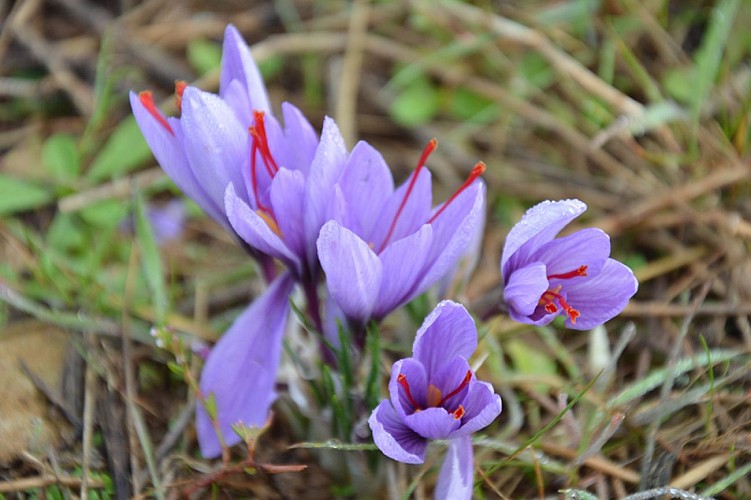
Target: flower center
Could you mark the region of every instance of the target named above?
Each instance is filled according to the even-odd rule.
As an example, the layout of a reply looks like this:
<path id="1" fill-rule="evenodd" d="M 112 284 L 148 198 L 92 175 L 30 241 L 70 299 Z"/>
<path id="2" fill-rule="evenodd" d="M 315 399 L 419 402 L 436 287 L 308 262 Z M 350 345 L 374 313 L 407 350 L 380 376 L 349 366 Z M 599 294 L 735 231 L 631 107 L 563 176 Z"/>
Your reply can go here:
<path id="1" fill-rule="evenodd" d="M 172 128 L 162 113 L 157 109 L 153 99 L 153 95 L 151 91 L 143 91 L 138 94 L 140 102 L 158 123 L 173 136 L 175 135 Z"/>
<path id="2" fill-rule="evenodd" d="M 438 142 L 435 138 L 429 141 L 420 157 L 417 166 L 414 170 L 404 196 L 395 214 L 385 238 L 376 253 L 380 254 L 388 244 L 393 234 L 399 219 L 413 190 L 421 169 L 423 168 L 428 158 L 437 148 Z M 466 181 L 441 207 L 426 223 L 432 224 L 438 217 L 456 198 L 459 194 L 471 185 L 474 180 L 484 173 L 486 168 L 484 163 L 480 162 L 475 165 Z"/>
<path id="3" fill-rule="evenodd" d="M 463 379 L 457 387 L 444 396 L 441 390 L 432 384 L 429 385 L 427 393 L 427 407 L 442 407 L 448 400 L 461 392 L 470 383 L 472 376 L 472 371 L 468 370 Z M 403 390 L 403 394 L 407 400 L 412 406 L 416 413 L 424 409 L 421 405 L 417 403 L 412 394 L 410 388 L 406 375 L 398 374 L 397 381 Z M 458 420 L 464 415 L 465 411 L 463 406 L 460 403 L 454 411 L 447 410 Z"/>
<path id="4" fill-rule="evenodd" d="M 558 285 L 557 287 L 549 289 L 543 293 L 538 303 L 544 306 L 544 309 L 551 314 L 558 312 L 559 306 L 570 319 L 573 325 L 576 323 L 576 319 L 581 316 L 581 312 L 569 305 L 564 297 L 558 293 L 562 290 L 562 285 Z M 548 275 L 546 279 L 560 279 L 564 280 L 582 276 L 587 276 L 588 265 L 581 265 L 576 269 L 565 273 Z"/>
<path id="5" fill-rule="evenodd" d="M 250 157 L 251 183 L 254 197 L 256 201 L 257 208 L 256 213 L 266 222 L 270 229 L 280 237 L 282 237 L 282 235 L 274 214 L 270 207 L 265 206 L 261 200 L 259 194 L 257 168 L 257 159 L 259 155 L 269 176 L 273 179 L 279 168 L 271 153 L 265 127 L 265 114 L 261 111 L 253 111 L 254 123 L 248 129 L 252 139 Z"/>

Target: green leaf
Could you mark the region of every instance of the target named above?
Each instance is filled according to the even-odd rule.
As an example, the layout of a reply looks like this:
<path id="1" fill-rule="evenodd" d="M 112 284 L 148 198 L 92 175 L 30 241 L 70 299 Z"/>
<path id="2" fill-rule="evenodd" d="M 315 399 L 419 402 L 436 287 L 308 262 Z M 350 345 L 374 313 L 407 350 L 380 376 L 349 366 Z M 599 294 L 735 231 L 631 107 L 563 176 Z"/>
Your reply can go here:
<path id="1" fill-rule="evenodd" d="M 68 134 L 59 133 L 51 136 L 45 141 L 42 150 L 43 164 L 55 179 L 64 180 L 74 180 L 80 171 L 80 157 L 77 142 L 75 138 Z"/>
<path id="2" fill-rule="evenodd" d="M 497 105 L 490 99 L 471 90 L 464 87 L 458 87 L 453 93 L 449 106 L 449 112 L 456 118 L 463 121 L 472 121 L 476 123 L 487 123 L 497 118 L 499 111 Z"/>
<path id="3" fill-rule="evenodd" d="M 506 350 L 512 361 L 517 373 L 539 376 L 540 375 L 553 375 L 557 374 L 557 369 L 555 361 L 539 350 L 519 340 L 514 340 L 506 343 Z M 544 393 L 548 392 L 548 385 L 537 382 L 534 386 L 537 392 Z"/>
<path id="4" fill-rule="evenodd" d="M 163 270 L 159 251 L 146 210 L 145 200 L 139 190 L 135 196 L 135 219 L 136 233 L 142 258 L 142 268 L 147 285 L 151 293 L 155 311 L 157 324 L 164 324 L 168 304 L 166 288 L 163 277 Z"/>
<path id="5" fill-rule="evenodd" d="M 401 90 L 392 103 L 390 109 L 391 115 L 395 122 L 406 127 L 412 127 L 424 124 L 431 120 L 438 112 L 440 102 L 438 90 L 427 77 L 423 76 L 413 80 Z"/>
<path id="6" fill-rule="evenodd" d="M 93 226 L 100 228 L 110 228 L 120 223 L 128 213 L 129 208 L 127 203 L 120 200 L 113 200 L 111 199 L 90 205 L 80 210 L 78 213 L 85 222 Z"/>
<path id="7" fill-rule="evenodd" d="M 142 164 L 151 157 L 151 152 L 142 135 L 135 119 L 131 116 L 122 121 L 112 134 L 92 163 L 87 175 L 92 180 L 103 180 L 115 177 L 131 171 Z"/>
<path id="8" fill-rule="evenodd" d="M 37 208 L 50 202 L 53 198 L 52 193 L 46 189 L 34 183 L 6 175 L 0 173 L 0 215 L 5 215 Z"/>
<path id="9" fill-rule="evenodd" d="M 81 228 L 75 223 L 74 216 L 68 213 L 58 213 L 55 217 L 46 234 L 46 240 L 48 245 L 53 248 L 64 250 L 76 249 L 83 248 L 86 242 L 86 237 Z"/>
<path id="10" fill-rule="evenodd" d="M 221 63 L 222 50 L 219 44 L 203 39 L 197 39 L 188 43 L 187 50 L 187 58 L 190 64 L 200 76 L 206 74 L 219 67 Z"/>

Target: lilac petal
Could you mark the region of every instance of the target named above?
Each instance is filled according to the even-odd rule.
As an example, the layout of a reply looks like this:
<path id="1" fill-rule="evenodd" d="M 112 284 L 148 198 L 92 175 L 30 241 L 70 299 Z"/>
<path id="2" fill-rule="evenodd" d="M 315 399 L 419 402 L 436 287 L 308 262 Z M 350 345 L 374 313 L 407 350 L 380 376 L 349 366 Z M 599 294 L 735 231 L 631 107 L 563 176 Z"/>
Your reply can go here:
<path id="1" fill-rule="evenodd" d="M 329 219 L 327 211 L 335 185 L 339 178 L 347 158 L 347 153 L 344 141 L 338 128 L 333 119 L 325 117 L 320 141 L 307 176 L 304 219 L 305 223 L 304 227 L 307 241 L 315 241 L 323 224 Z M 308 264 L 313 268 L 317 263 L 315 248 L 311 247 L 308 257 Z"/>
<path id="2" fill-rule="evenodd" d="M 461 421 L 442 407 L 430 407 L 418 412 L 414 413 L 404 418 L 404 423 L 415 432 L 421 436 L 428 439 L 445 439 L 461 426 Z"/>
<path id="3" fill-rule="evenodd" d="M 326 283 L 330 294 L 349 318 L 359 320 L 367 320 L 374 308 L 382 280 L 382 268 L 380 260 L 364 241 L 347 229 L 341 226 L 335 221 L 330 221 L 321 228 L 317 244 L 318 254 L 321 265 L 326 275 Z"/>
<path id="4" fill-rule="evenodd" d="M 638 288 L 638 283 L 631 270 L 623 264 L 613 259 L 608 259 L 600 273 L 592 278 L 578 283 L 564 289 L 569 304 L 581 312 L 574 325 L 570 319 L 566 319 L 566 326 L 573 329 L 586 330 L 602 324 L 611 319 L 623 310 L 631 297 L 635 294 Z"/>
<path id="5" fill-rule="evenodd" d="M 173 135 L 156 120 L 142 104 L 137 94 L 130 92 L 130 101 L 134 116 L 144 137 L 160 166 L 182 191 L 195 202 L 214 219 L 226 227 L 228 225 L 220 204 L 211 199 L 197 180 L 189 164 L 181 145 L 181 128 L 174 126 L 180 123 L 176 120 L 169 120 L 175 135 Z"/>
<path id="6" fill-rule="evenodd" d="M 188 86 L 183 93 L 181 122 L 183 129 L 186 155 L 197 180 L 215 203 L 221 205 L 228 184 L 233 183 L 237 186 L 242 186 L 243 178 L 238 166 L 243 164 L 249 152 L 249 137 L 247 132 L 224 101 L 214 94 L 206 93 Z"/>
<path id="7" fill-rule="evenodd" d="M 538 262 L 534 262 L 520 269 L 515 269 L 508 279 L 503 291 L 504 299 L 507 305 L 518 314 L 528 316 L 534 312 L 538 305 L 543 293 L 550 287 L 546 276 L 547 272 L 545 264 Z"/>
<path id="8" fill-rule="evenodd" d="M 381 215 L 385 202 L 394 190 L 393 178 L 387 165 L 380 153 L 367 143 L 361 141 L 356 144 L 350 155 L 339 182 L 347 198 L 348 204 L 356 218 L 349 227 L 358 234 L 364 237 L 371 234 L 374 224 L 383 223 Z"/>
<path id="9" fill-rule="evenodd" d="M 596 228 L 587 228 L 562 238 L 558 238 L 544 245 L 534 253 L 533 260 L 546 263 L 548 276 L 568 273 L 576 270 L 584 264 L 588 267 L 587 272 L 588 276 L 595 276 L 599 273 L 609 256 L 610 252 L 610 237 L 603 231 Z M 562 283 L 565 288 L 577 282 L 587 280 L 583 275 L 562 280 L 558 279 L 550 279 L 550 289 Z"/>
<path id="10" fill-rule="evenodd" d="M 314 129 L 299 109 L 289 103 L 285 102 L 281 104 L 284 121 L 284 137 L 287 145 L 292 147 L 286 147 L 280 153 L 281 157 L 281 161 L 280 165 L 293 170 L 297 170 L 301 172 L 307 177 L 309 174 L 309 169 L 315 155 L 316 149 L 318 145 L 318 138 Z"/>
<path id="11" fill-rule="evenodd" d="M 471 277 L 478 265 L 483 248 L 483 241 L 485 230 L 487 212 L 484 206 L 480 213 L 479 220 L 475 221 L 473 232 L 470 241 L 466 246 L 458 260 L 457 265 L 451 267 L 443 277 L 439 279 L 437 288 L 438 292 L 438 297 L 447 297 L 452 291 L 450 287 L 454 287 L 458 286 L 462 289 L 466 289 Z"/>
<path id="12" fill-rule="evenodd" d="M 463 357 L 456 357 L 454 358 L 445 360 L 444 365 L 431 375 L 428 383 L 440 391 L 441 398 L 444 398 L 450 394 L 463 386 L 465 386 L 454 395 L 442 402 L 441 406 L 451 412 L 456 411 L 460 404 L 464 404 L 465 397 L 468 393 L 471 384 L 464 382 L 469 372 L 470 376 L 470 381 L 475 379 L 474 373 L 472 372 L 468 362 Z M 428 404 L 436 404 L 429 401 Z"/>
<path id="13" fill-rule="evenodd" d="M 502 403 L 499 395 L 495 393 L 493 387 L 489 383 L 475 380 L 470 385 L 469 391 L 463 403 L 465 413 L 462 419 L 462 426 L 449 437 L 467 436 L 485 427 L 494 421 L 502 411 Z"/>
<path id="14" fill-rule="evenodd" d="M 454 269 L 458 260 L 471 243 L 477 232 L 483 230 L 480 226 L 484 223 L 485 203 L 485 183 L 478 181 L 461 193 L 432 224 L 434 236 L 431 254 L 428 258 L 431 263 L 415 293 L 420 294 L 429 288 L 446 274 Z"/>
<path id="15" fill-rule="evenodd" d="M 456 357 L 470 358 L 477 346 L 477 330 L 473 319 L 462 305 L 452 301 L 446 300 L 438 304 L 425 320 L 418 332 L 413 347 L 413 354 L 424 366 L 429 376 L 435 373 L 449 359 Z"/>
<path id="16" fill-rule="evenodd" d="M 289 273 L 280 277 L 238 317 L 230 328 L 213 348 L 202 371 L 199 386 L 204 397 L 214 394 L 219 427 L 227 445 L 231 446 L 239 442 L 241 438 L 232 431 L 232 425 L 240 421 L 247 426 L 262 426 L 266 421 L 270 407 L 275 398 L 274 385 L 281 354 L 282 340 L 289 308 L 288 298 L 294 283 Z M 202 455 L 206 458 L 212 458 L 221 454 L 221 447 L 210 418 L 203 406 L 198 404 L 196 414 L 196 426 Z"/>
<path id="17" fill-rule="evenodd" d="M 412 233 L 422 226 L 428 220 L 432 201 L 432 190 L 431 175 L 428 169 L 424 168 L 419 171 L 417 179 L 401 212 L 393 231 L 386 244 L 396 241 Z M 370 232 L 365 234 L 367 241 L 374 244 L 374 247 L 378 253 L 385 247 L 384 243 L 395 217 L 407 193 L 412 176 L 395 190 L 384 204 L 381 213 L 377 215 Z"/>
<path id="18" fill-rule="evenodd" d="M 445 459 L 440 472 L 434 496 L 438 499 L 465 500 L 471 500 L 473 489 L 473 477 L 474 473 L 472 444 L 470 435 L 465 437 L 450 440 Z"/>
<path id="19" fill-rule="evenodd" d="M 236 195 L 234 187 L 231 183 L 227 188 L 225 198 L 225 209 L 230 223 L 236 234 L 252 247 L 265 254 L 281 259 L 299 275 L 302 271 L 300 260 L 272 230 L 264 220 Z"/>
<path id="20" fill-rule="evenodd" d="M 576 199 L 557 201 L 544 201 L 529 209 L 522 218 L 511 230 L 507 236 L 502 255 L 501 268 L 504 275 L 508 274 L 508 267 L 517 267 L 519 262 L 526 262 L 539 247 L 551 240 L 568 224 L 586 210 L 586 204 Z"/>
<path id="21" fill-rule="evenodd" d="M 385 455 L 394 460 L 411 464 L 419 464 L 423 463 L 428 442 L 405 425 L 395 411 L 388 400 L 384 400 L 373 411 L 368 421 L 373 435 L 374 442 Z"/>
<path id="22" fill-rule="evenodd" d="M 305 235 L 303 231 L 303 205 L 305 185 L 305 178 L 301 172 L 280 168 L 275 175 L 271 185 L 270 198 L 273 212 L 276 216 L 276 222 L 288 248 L 303 260 L 305 256 Z"/>
<path id="23" fill-rule="evenodd" d="M 267 113 L 271 113 L 271 108 L 264 83 L 261 75 L 253 59 L 250 51 L 244 39 L 234 26 L 230 24 L 225 30 L 220 79 L 220 94 L 224 96 L 224 91 L 233 79 L 241 82 L 249 98 L 250 109 L 263 111 Z"/>
<path id="24" fill-rule="evenodd" d="M 373 313 L 374 319 L 381 319 L 402 304 L 408 301 L 414 296 L 417 283 L 423 276 L 425 265 L 433 240 L 433 231 L 431 225 L 425 224 L 415 233 L 391 244 L 381 253 L 379 257 L 383 267 L 383 280 L 381 286 L 377 305 Z"/>
<path id="25" fill-rule="evenodd" d="M 407 358 L 398 361 L 393 365 L 389 388 L 390 397 L 396 411 L 402 418 L 418 410 L 410 400 L 404 387 L 399 384 L 398 380 L 399 374 L 404 375 L 409 386 L 411 397 L 422 408 L 426 406 L 426 401 L 428 381 L 426 372 L 422 364 L 414 358 Z"/>
<path id="26" fill-rule="evenodd" d="M 246 88 L 239 80 L 232 80 L 227 87 L 221 91 L 221 97 L 226 102 L 230 109 L 234 112 L 237 119 L 244 127 L 249 127 L 252 122 L 252 110 L 249 103 Z"/>

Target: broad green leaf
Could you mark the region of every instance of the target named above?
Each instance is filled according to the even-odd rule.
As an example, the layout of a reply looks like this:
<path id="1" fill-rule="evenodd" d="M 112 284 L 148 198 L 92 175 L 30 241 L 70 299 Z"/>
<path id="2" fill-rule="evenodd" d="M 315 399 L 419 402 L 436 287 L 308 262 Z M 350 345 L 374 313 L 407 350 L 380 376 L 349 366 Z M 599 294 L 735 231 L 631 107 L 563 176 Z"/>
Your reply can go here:
<path id="1" fill-rule="evenodd" d="M 91 180 L 103 180 L 115 177 L 131 171 L 142 164 L 151 157 L 151 151 L 146 143 L 134 118 L 130 116 L 120 123 L 93 161 L 87 175 Z"/>
<path id="2" fill-rule="evenodd" d="M 440 102 L 438 90 L 428 78 L 423 76 L 412 81 L 402 89 L 392 103 L 390 109 L 391 115 L 395 122 L 407 127 L 412 127 L 424 124 L 429 121 L 437 114 Z"/>
<path id="3" fill-rule="evenodd" d="M 42 150 L 42 154 L 44 165 L 49 172 L 55 179 L 64 180 L 74 180 L 80 171 L 80 158 L 76 139 L 71 135 L 62 133 L 58 133 L 51 136 L 45 141 Z"/>
<path id="4" fill-rule="evenodd" d="M 37 208 L 50 202 L 53 198 L 51 192 L 35 183 L 6 175 L 0 173 L 0 215 L 5 215 Z"/>

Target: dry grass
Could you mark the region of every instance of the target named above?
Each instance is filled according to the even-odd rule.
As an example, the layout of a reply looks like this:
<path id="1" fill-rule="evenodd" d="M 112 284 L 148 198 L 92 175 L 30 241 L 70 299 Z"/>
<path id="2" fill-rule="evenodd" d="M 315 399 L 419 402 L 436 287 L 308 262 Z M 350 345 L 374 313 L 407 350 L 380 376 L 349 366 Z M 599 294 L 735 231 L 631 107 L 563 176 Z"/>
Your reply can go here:
<path id="1" fill-rule="evenodd" d="M 615 256 L 634 267 L 641 290 L 620 318 L 595 332 L 568 332 L 560 328 L 530 329 L 497 316 L 482 323 L 482 372 L 503 396 L 504 414 L 475 442 L 477 493 L 490 498 L 544 498 L 570 487 L 608 499 L 668 486 L 655 494 L 745 498 L 751 496 L 751 412 L 748 369 L 751 358 L 751 160 L 751 33 L 751 6 L 743 1 L 685 2 L 650 0 L 491 2 L 354 2 L 287 0 L 264 2 L 20 0 L 0 3 L 0 192 L 0 229 L 2 322 L 6 330 L 31 316 L 74 333 L 63 388 L 47 387 L 48 397 L 81 419 L 77 424 L 58 410 L 47 425 L 67 427 L 62 440 L 41 448 L 20 450 L 0 468 L 0 492 L 30 497 L 87 495 L 176 497 L 183 493 L 250 497 L 357 496 L 357 478 L 334 475 L 331 463 L 365 462 L 363 451 L 286 449 L 297 441 L 316 441 L 315 423 L 297 421 L 289 397 L 280 401 L 275 425 L 259 443 L 258 463 L 307 463 L 307 471 L 280 475 L 232 473 L 198 457 L 191 419 L 194 400 L 185 384 L 168 369 L 169 354 L 155 347 L 147 331 L 160 318 L 190 340 L 213 340 L 261 285 L 249 260 L 222 229 L 193 209 L 181 237 L 159 248 L 164 279 L 154 284 L 141 270 L 155 264 L 147 246 L 122 228 L 134 197 L 160 202 L 177 194 L 143 148 L 107 150 L 106 142 L 128 115 L 127 90 L 151 88 L 172 114 L 172 82 L 182 78 L 210 91 L 218 86 L 215 50 L 228 21 L 244 32 L 265 72 L 273 102 L 293 101 L 319 126 L 325 113 L 335 117 L 350 144 L 362 138 L 379 148 L 400 179 L 405 178 L 428 139 L 437 136 L 441 145 L 429 164 L 439 182 L 436 199 L 444 199 L 479 160 L 486 162 L 489 199 L 487 234 L 477 272 L 455 295 L 483 318 L 499 298 L 499 258 L 504 236 L 526 208 L 542 199 L 582 198 L 590 207 L 581 225 L 600 227 L 611 234 Z M 390 492 L 412 491 L 417 499 L 430 494 L 439 460 L 422 467 L 382 466 L 377 476 Z M 384 339 L 406 338 L 416 327 L 402 316 L 385 322 Z M 50 139 L 63 134 L 74 137 L 78 169 Z M 16 186 L 6 179 L 22 179 L 23 199 L 9 201 Z"/>

